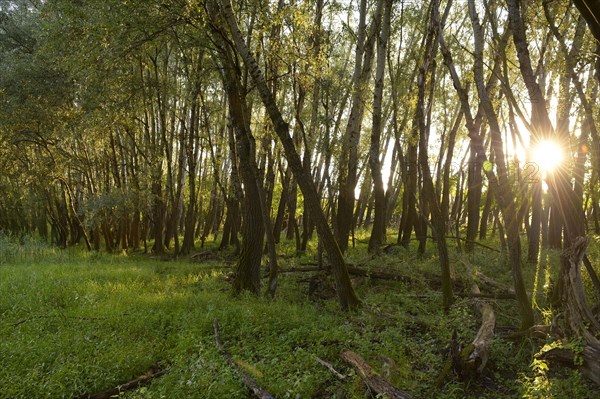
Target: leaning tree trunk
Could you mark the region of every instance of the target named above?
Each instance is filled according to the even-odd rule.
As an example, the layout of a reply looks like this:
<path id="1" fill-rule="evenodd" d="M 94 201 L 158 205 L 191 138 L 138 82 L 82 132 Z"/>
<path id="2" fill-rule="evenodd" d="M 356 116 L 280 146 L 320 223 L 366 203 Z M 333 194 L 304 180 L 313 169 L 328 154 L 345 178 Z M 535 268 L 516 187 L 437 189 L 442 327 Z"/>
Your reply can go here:
<path id="1" fill-rule="evenodd" d="M 498 178 L 491 169 L 484 169 L 491 187 L 497 195 L 497 200 L 507 224 L 509 239 L 509 257 L 515 290 L 521 315 L 521 328 L 526 329 L 533 325 L 534 319 L 522 276 L 520 260 L 521 250 L 515 204 L 512 195 L 512 190 L 509 183 L 505 163 L 502 137 L 497 118 L 491 101 L 488 95 L 488 90 L 483 81 L 483 32 L 473 2 L 469 2 L 469 12 L 473 26 L 475 45 L 474 75 L 480 100 L 480 105 L 488 118 L 492 135 L 492 145 L 498 170 Z M 473 118 L 470 107 L 468 95 L 461 82 L 455 69 L 451 55 L 441 35 L 443 26 L 438 22 L 440 33 L 440 41 L 445 62 L 448 68 L 461 103 L 470 137 L 480 152 L 484 154 L 482 137 L 479 133 L 478 121 Z"/>
<path id="2" fill-rule="evenodd" d="M 289 132 L 289 124 L 285 122 L 277 105 L 267 85 L 263 74 L 254 57 L 250 52 L 244 41 L 237 25 L 230 0 L 221 0 L 219 4 L 231 34 L 235 47 L 247 66 L 250 74 L 256 85 L 264 105 L 273 124 L 276 133 L 281 141 L 291 169 L 297 180 L 304 197 L 305 201 L 309 203 L 311 216 L 313 215 L 318 234 L 325 250 L 328 255 L 339 301 L 341 308 L 345 310 L 358 307 L 360 302 L 352 287 L 346 265 L 338 245 L 328 225 L 320 203 L 318 195 L 311 176 L 306 173 Z"/>
<path id="3" fill-rule="evenodd" d="M 530 301 L 527 295 L 521 269 L 521 245 L 519 233 L 519 223 L 516 206 L 512 197 L 512 190 L 510 186 L 504 153 L 502 137 L 498 119 L 493 107 L 488 91 L 483 82 L 483 48 L 484 44 L 483 33 L 474 4 L 469 2 L 469 12 L 473 27 L 475 43 L 475 51 L 474 72 L 477 91 L 484 111 L 488 119 L 492 137 L 492 144 L 498 172 L 498 180 L 490 179 L 497 196 L 498 203 L 501 208 L 503 216 L 506 222 L 506 229 L 509 258 L 515 291 L 521 316 L 521 329 L 526 329 L 534 325 L 534 317 Z M 490 173 L 486 171 L 488 178 L 492 177 Z"/>

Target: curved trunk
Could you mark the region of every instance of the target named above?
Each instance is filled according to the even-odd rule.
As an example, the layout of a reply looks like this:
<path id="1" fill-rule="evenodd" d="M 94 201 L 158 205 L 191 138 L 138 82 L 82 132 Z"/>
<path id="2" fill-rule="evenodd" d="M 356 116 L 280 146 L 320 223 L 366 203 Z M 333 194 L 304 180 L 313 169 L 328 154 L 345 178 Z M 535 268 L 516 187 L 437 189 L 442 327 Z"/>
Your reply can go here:
<path id="1" fill-rule="evenodd" d="M 265 81 L 264 76 L 254 57 L 243 40 L 234 16 L 230 0 L 221 0 L 220 5 L 233 39 L 236 49 L 243 59 L 256 86 L 269 116 L 273 124 L 274 129 L 282 144 L 290 167 L 304 196 L 304 200 L 308 203 L 311 215 L 313 215 L 318 234 L 323 245 L 324 250 L 328 253 L 333 277 L 336 285 L 336 289 L 341 308 L 345 310 L 355 308 L 361 304 L 352 287 L 345 262 L 341 252 L 328 225 L 312 178 L 305 170 L 289 132 L 289 125 L 284 120 Z"/>

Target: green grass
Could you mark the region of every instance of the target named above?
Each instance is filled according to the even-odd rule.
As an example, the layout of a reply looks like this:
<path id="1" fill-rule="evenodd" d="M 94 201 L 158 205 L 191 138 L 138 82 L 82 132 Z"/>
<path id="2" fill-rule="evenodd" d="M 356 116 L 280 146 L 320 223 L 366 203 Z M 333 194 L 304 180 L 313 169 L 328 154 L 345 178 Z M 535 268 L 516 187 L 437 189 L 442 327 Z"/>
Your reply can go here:
<path id="1" fill-rule="evenodd" d="M 541 376 L 529 366 L 538 347 L 533 342 L 516 343 L 497 337 L 493 341 L 491 358 L 483 377 L 461 382 L 452 373 L 439 390 L 433 384 L 444 364 L 453 330 L 462 344 L 468 344 L 477 330 L 477 316 L 469 299 L 458 299 L 448 315 L 441 313 L 441 293 L 429 289 L 420 269 L 438 272 L 434 247 L 430 243 L 423 259 L 416 259 L 416 249 L 394 249 L 393 253 L 370 261 L 367 267 L 385 266 L 416 277 L 412 284 L 384 282 L 365 279 L 354 281 L 365 306 L 350 315 L 339 311 L 335 300 L 311 302 L 307 297 L 307 274 L 283 274 L 275 301 L 247 295 L 233 298 L 224 274 L 228 272 L 219 262 L 201 264 L 184 261 L 163 261 L 140 255 L 115 255 L 80 253 L 78 249 L 59 251 L 43 246 L 30 253 L 23 244 L 11 249 L 0 266 L 0 398 L 72 398 L 105 390 L 137 377 L 154 366 L 169 367 L 170 371 L 147 387 L 122 395 L 128 398 L 248 398 L 248 392 L 216 348 L 211 320 L 218 319 L 225 347 L 250 375 L 278 398 L 332 398 L 344 393 L 347 398 L 365 398 L 365 389 L 357 375 L 338 359 L 341 351 L 350 348 L 363 356 L 382 376 L 417 398 L 515 398 L 520 397 L 593 398 L 599 395 L 575 370 Z M 476 252 L 472 261 L 497 280 L 510 282 L 510 275 L 501 261 L 483 252 Z M 514 302 L 497 300 L 498 326 L 516 325 Z M 318 355 L 351 377 L 341 382 L 315 360 Z M 354 264 L 367 258 L 363 243 L 349 253 Z M 283 268 L 311 258 L 304 255 L 300 258 L 280 259 Z M 293 245 L 284 245 L 282 250 L 293 252 Z M 529 281 L 533 282 L 535 272 L 527 271 Z M 462 272 L 453 255 L 455 272 Z"/>

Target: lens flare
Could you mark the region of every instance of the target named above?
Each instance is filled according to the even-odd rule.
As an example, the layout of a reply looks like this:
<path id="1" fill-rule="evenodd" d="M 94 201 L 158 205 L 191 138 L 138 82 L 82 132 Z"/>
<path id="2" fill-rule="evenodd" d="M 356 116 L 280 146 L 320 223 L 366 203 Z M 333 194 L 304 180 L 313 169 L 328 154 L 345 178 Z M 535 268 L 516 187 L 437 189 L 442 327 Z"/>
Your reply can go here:
<path id="1" fill-rule="evenodd" d="M 539 171 L 543 173 L 547 172 L 551 172 L 564 160 L 564 152 L 560 145 L 556 141 L 550 140 L 542 140 L 534 146 L 532 153 L 532 161 L 539 167 Z"/>

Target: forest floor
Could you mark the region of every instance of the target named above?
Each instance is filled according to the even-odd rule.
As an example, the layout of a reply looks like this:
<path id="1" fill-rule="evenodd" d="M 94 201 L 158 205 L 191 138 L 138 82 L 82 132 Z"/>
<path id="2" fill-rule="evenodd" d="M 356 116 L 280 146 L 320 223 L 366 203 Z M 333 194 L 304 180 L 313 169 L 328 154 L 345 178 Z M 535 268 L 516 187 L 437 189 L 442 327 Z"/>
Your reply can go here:
<path id="1" fill-rule="evenodd" d="M 0 398 L 78 398 L 102 392 L 152 372 L 163 371 L 146 386 L 121 394 L 122 398 L 242 398 L 251 397 L 236 372 L 231 369 L 215 344 L 213 320 L 218 320 L 222 342 L 240 369 L 278 398 L 365 398 L 370 396 L 359 375 L 340 359 L 340 352 L 349 349 L 359 354 L 385 379 L 416 398 L 600 398 L 600 390 L 587 382 L 578 371 L 533 360 L 547 341 L 511 338 L 519 322 L 516 304 L 512 299 L 488 299 L 496 314 L 496 334 L 491 344 L 490 360 L 481 375 L 462 379 L 452 370 L 436 385 L 436 381 L 448 360 L 453 335 L 460 348 L 471 343 L 478 329 L 478 316 L 472 298 L 459 296 L 447 315 L 441 310 L 442 298 L 431 277 L 439 273 L 435 248 L 430 242 L 424 257 L 416 258 L 416 248 L 392 247 L 378 258 L 368 257 L 362 241 L 349 254 L 349 263 L 366 269 L 381 268 L 407 276 L 403 281 L 388 281 L 365 277 L 352 279 L 364 305 L 357 312 L 341 313 L 335 299 L 308 298 L 309 281 L 314 272 L 281 273 L 275 300 L 247 295 L 232 297 L 229 276 L 233 262 L 217 256 L 197 263 L 186 259 L 167 261 L 141 254 L 115 255 L 82 252 L 78 248 L 62 251 L 29 243 L 9 248 L 6 239 L 0 251 Z M 547 303 L 550 271 L 558 266 L 558 252 L 544 252 L 538 265 L 523 264 L 539 323 L 550 320 L 553 314 Z M 510 272 L 500 253 L 479 246 L 469 257 L 451 250 L 455 280 L 465 275 L 464 262 L 500 283 L 511 286 Z M 288 256 L 280 258 L 281 269 L 304 266 L 315 261 L 311 255 L 294 256 L 292 247 L 285 247 Z M 317 357 L 329 363 L 346 378 L 341 379 L 317 361 Z M 596 240 L 590 249 L 590 258 L 597 263 L 599 246 Z"/>

